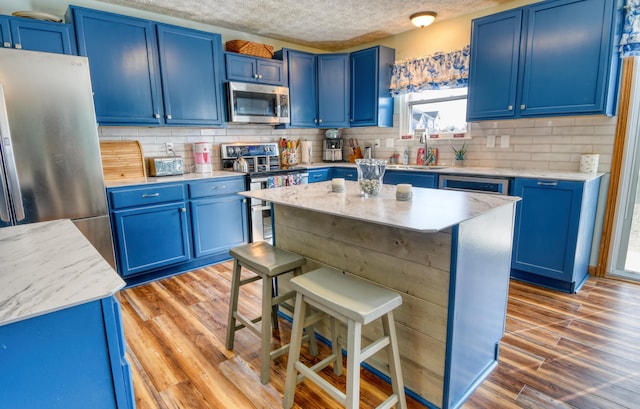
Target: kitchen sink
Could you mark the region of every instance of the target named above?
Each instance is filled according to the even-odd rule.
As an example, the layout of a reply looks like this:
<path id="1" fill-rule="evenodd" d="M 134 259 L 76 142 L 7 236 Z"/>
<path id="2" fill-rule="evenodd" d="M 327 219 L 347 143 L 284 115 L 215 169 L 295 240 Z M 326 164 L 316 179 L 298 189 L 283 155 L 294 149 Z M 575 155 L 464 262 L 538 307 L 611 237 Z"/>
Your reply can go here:
<path id="1" fill-rule="evenodd" d="M 411 165 L 391 164 L 386 166 L 386 169 L 393 169 L 397 170 L 401 169 L 408 170 L 435 170 L 447 168 L 447 166 L 431 166 Z"/>

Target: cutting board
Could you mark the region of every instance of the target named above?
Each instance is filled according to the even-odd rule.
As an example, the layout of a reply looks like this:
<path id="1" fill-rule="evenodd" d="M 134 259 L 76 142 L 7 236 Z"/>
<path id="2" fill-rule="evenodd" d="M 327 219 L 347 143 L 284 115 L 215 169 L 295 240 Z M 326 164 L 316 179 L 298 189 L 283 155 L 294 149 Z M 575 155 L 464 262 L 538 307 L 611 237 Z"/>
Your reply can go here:
<path id="1" fill-rule="evenodd" d="M 103 171 L 105 182 L 130 181 L 145 181 L 146 177 L 146 169 L 141 144 L 137 141 L 101 141 L 100 144 Z"/>

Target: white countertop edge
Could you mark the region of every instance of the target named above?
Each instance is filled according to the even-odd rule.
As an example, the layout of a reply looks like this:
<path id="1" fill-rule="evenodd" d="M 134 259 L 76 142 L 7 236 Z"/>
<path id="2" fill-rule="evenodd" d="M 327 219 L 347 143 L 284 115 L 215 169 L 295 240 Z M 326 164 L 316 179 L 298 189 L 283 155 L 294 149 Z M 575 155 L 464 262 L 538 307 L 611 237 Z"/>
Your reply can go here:
<path id="1" fill-rule="evenodd" d="M 173 176 L 151 177 L 147 177 L 143 180 L 117 181 L 105 181 L 105 186 L 108 188 L 112 188 L 124 186 L 143 185 L 159 183 L 194 181 L 212 179 L 224 178 L 241 176 L 245 176 L 246 173 L 231 171 L 224 171 L 215 171 L 207 173 L 188 173 L 181 175 Z"/>

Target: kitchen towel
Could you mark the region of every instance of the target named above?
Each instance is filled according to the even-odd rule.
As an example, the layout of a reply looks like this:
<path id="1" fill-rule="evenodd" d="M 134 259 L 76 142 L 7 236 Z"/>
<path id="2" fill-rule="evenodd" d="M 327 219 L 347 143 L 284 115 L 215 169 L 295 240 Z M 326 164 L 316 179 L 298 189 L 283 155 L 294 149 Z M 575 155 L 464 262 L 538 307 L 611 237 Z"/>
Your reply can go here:
<path id="1" fill-rule="evenodd" d="M 580 166 L 580 172 L 585 173 L 596 173 L 598 169 L 599 161 L 599 154 L 587 154 L 581 155 Z"/>
<path id="2" fill-rule="evenodd" d="M 312 162 L 312 142 L 310 141 L 306 141 L 306 140 L 301 142 L 301 162 L 305 164 L 311 164 Z"/>

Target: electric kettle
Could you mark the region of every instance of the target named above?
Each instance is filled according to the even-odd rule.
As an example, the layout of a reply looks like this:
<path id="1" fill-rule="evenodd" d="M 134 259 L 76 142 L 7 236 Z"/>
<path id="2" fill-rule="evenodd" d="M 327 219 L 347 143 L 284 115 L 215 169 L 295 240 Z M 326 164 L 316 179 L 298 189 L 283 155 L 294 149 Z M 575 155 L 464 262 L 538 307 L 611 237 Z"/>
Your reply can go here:
<path id="1" fill-rule="evenodd" d="M 249 169 L 248 168 L 248 163 L 244 158 L 240 157 L 234 161 L 233 167 L 234 171 L 243 172 L 248 173 Z"/>

